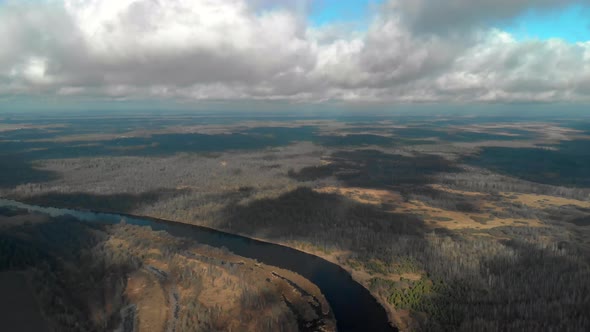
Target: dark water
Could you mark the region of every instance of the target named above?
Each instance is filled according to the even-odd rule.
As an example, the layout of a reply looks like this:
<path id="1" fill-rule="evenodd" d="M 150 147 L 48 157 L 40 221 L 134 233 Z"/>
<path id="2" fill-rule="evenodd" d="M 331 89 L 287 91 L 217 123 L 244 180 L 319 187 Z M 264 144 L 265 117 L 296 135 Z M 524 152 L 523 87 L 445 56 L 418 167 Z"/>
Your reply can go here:
<path id="1" fill-rule="evenodd" d="M 54 216 L 71 215 L 82 221 L 106 223 L 117 223 L 124 219 L 129 224 L 148 226 L 155 230 L 163 230 L 175 236 L 193 239 L 197 242 L 215 247 L 225 247 L 235 254 L 257 260 L 263 263 L 294 271 L 305 277 L 318 286 L 330 304 L 336 318 L 339 331 L 396 331 L 389 325 L 385 310 L 371 295 L 366 289 L 352 279 L 348 273 L 338 266 L 320 258 L 286 247 L 214 230 L 208 228 L 186 225 L 173 222 L 144 217 L 56 208 L 49 208 L 25 204 L 9 200 L 0 199 L 0 207 L 14 207 L 47 214 Z"/>

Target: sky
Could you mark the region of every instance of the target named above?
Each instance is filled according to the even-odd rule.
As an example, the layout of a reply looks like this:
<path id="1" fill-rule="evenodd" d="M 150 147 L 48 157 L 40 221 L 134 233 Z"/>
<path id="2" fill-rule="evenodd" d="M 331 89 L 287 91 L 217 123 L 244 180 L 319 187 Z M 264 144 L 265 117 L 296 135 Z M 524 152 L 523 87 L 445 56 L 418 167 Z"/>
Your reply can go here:
<path id="1" fill-rule="evenodd" d="M 590 103 L 590 0 L 236 0 L 0 0 L 0 111 L 20 108 L 41 109 L 67 105 L 74 107 L 115 108 L 124 105 L 191 108 L 218 103 L 231 107 L 266 104 L 282 105 L 341 105 L 393 107 L 403 105 L 536 104 L 567 104 L 586 105 Z"/>

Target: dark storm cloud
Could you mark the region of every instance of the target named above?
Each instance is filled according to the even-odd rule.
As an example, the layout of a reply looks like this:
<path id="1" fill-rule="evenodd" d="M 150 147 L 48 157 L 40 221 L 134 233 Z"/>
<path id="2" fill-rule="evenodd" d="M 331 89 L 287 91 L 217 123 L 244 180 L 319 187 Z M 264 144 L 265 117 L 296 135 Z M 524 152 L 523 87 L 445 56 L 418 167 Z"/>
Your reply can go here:
<path id="1" fill-rule="evenodd" d="M 418 32 L 439 33 L 469 31 L 474 27 L 484 27 L 489 24 L 504 23 L 528 10 L 539 11 L 555 10 L 571 4 L 590 3 L 588 0 L 451 0 L 447 1 L 433 0 L 390 0 L 387 6 L 390 11 L 399 14 L 410 28 Z"/>

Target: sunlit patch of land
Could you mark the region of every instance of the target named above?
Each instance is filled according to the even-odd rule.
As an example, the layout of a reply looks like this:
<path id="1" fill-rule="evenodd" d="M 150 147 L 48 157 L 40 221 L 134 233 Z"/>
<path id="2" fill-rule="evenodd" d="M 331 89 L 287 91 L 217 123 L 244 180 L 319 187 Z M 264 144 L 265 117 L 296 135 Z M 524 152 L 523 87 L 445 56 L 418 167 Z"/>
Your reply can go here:
<path id="1" fill-rule="evenodd" d="M 393 206 L 392 212 L 401 212 L 420 216 L 427 224 L 433 228 L 444 228 L 453 230 L 462 229 L 489 229 L 497 227 L 517 225 L 515 226 L 539 227 L 543 225 L 539 220 L 523 218 L 499 218 L 494 216 L 492 212 L 501 211 L 502 207 L 480 200 L 487 195 L 483 193 L 455 190 L 439 185 L 430 185 L 435 189 L 455 194 L 463 195 L 471 198 L 479 203 L 481 207 L 489 211 L 484 213 L 451 211 L 431 206 L 423 202 L 416 200 L 404 201 L 402 197 L 399 193 L 387 190 L 359 188 L 355 187 L 324 187 L 316 189 L 317 192 L 324 193 L 338 194 L 363 204 Z M 566 202 L 573 205 L 577 202 L 590 206 L 590 203 L 567 199 L 559 202 Z"/>
<path id="2" fill-rule="evenodd" d="M 487 195 L 484 193 L 474 191 L 458 190 L 443 186 L 444 185 L 436 184 L 435 184 L 428 185 L 434 189 L 451 193 L 465 196 L 472 197 L 475 199 L 484 197 Z"/>
<path id="3" fill-rule="evenodd" d="M 43 130 L 60 129 L 68 127 L 64 124 L 56 124 L 44 125 L 28 123 L 18 123 L 14 124 L 0 123 L 0 133 L 5 132 L 24 130 L 36 129 Z"/>
<path id="4" fill-rule="evenodd" d="M 411 201 L 406 203 L 394 211 L 398 211 L 420 215 L 426 222 L 426 223 L 434 228 L 445 228 L 453 230 L 462 229 L 491 229 L 497 227 L 517 225 L 518 226 L 538 227 L 542 225 L 538 220 L 521 218 L 498 218 L 494 217 L 489 213 L 468 213 L 446 210 L 429 206 L 419 201 Z"/>
<path id="5" fill-rule="evenodd" d="M 575 206 L 583 208 L 590 208 L 590 201 L 585 201 L 574 199 L 552 196 L 547 195 L 529 194 L 507 193 L 500 193 L 504 198 L 510 201 L 515 202 L 529 206 L 534 208 L 541 209 L 552 207 L 569 206 L 567 205 Z"/>
<path id="6" fill-rule="evenodd" d="M 316 189 L 317 192 L 321 193 L 338 194 L 363 204 L 368 204 L 377 205 L 398 203 L 402 201 L 402 197 L 397 193 L 387 190 L 371 189 L 356 187 L 339 187 L 329 186 Z"/>
<path id="7" fill-rule="evenodd" d="M 132 301 L 138 308 L 139 326 L 150 326 L 149 331 L 160 330 L 154 327 L 169 326 L 175 319 L 173 306 L 178 305 L 182 315 L 175 324 L 184 325 L 186 306 L 200 306 L 218 312 L 219 325 L 232 330 L 257 330 L 264 319 L 275 317 L 278 311 L 290 312 L 282 301 L 265 304 L 264 299 L 257 299 L 257 292 L 269 292 L 268 296 L 285 297 L 294 307 L 296 316 L 304 321 L 322 321 L 320 328 L 324 331 L 331 331 L 335 329 L 335 321 L 325 318 L 331 316 L 329 304 L 316 286 L 298 274 L 234 255 L 229 252 L 204 246 L 197 246 L 171 256 L 153 248 L 145 252 L 144 268 L 129 277 L 127 291 Z M 124 250 L 134 251 L 127 241 L 112 236 L 108 245 Z M 186 279 L 189 273 L 197 277 L 198 283 L 191 281 L 175 283 L 165 276 L 173 276 L 179 273 Z M 138 229 L 134 229 L 133 234 L 161 243 L 163 238 L 155 238 L 149 232 Z M 312 307 L 312 301 L 319 301 L 323 314 L 327 317 L 318 317 Z M 262 301 L 252 307 L 244 306 L 244 301 Z M 296 285 L 313 297 L 308 298 L 289 283 Z M 221 262 L 221 264 L 211 264 L 211 262 Z M 180 300 L 175 300 L 176 293 Z"/>
<path id="8" fill-rule="evenodd" d="M 133 303 L 137 306 L 137 329 L 140 331 L 164 331 L 166 324 L 168 307 L 167 298 L 164 290 L 155 276 L 145 270 L 141 270 L 131 274 L 128 278 L 125 294 L 129 299 Z"/>

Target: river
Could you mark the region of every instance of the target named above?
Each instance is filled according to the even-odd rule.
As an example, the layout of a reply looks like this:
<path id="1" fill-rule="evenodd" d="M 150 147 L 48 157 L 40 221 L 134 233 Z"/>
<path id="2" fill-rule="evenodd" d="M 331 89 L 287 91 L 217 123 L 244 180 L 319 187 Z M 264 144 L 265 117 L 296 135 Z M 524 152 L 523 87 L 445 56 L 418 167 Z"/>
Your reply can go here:
<path id="1" fill-rule="evenodd" d="M 208 228 L 152 218 L 120 214 L 37 206 L 0 198 L 0 207 L 11 207 L 25 209 L 29 211 L 43 213 L 53 216 L 70 215 L 82 221 L 114 224 L 124 219 L 128 224 L 150 227 L 155 231 L 163 230 L 175 236 L 192 239 L 199 243 L 219 248 L 225 247 L 237 255 L 257 260 L 265 264 L 275 266 L 293 271 L 303 276 L 318 286 L 330 305 L 337 321 L 338 330 L 343 332 L 354 331 L 370 332 L 387 331 L 397 331 L 388 322 L 388 318 L 384 309 L 368 291 L 351 277 L 349 273 L 337 265 L 315 256 L 287 247 L 253 239 Z"/>

